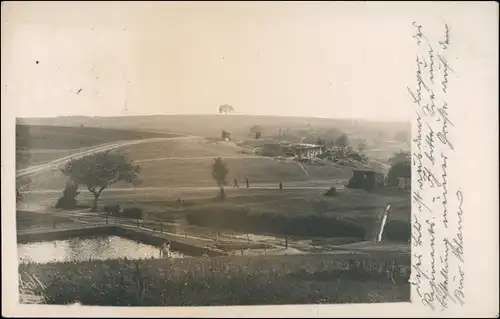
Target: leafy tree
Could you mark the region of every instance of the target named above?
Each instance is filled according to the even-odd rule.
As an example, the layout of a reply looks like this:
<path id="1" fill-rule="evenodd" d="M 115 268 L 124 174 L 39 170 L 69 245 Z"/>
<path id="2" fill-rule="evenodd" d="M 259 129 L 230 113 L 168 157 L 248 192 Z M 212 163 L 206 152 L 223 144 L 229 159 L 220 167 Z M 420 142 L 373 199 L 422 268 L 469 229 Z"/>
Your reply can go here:
<path id="1" fill-rule="evenodd" d="M 107 152 L 98 153 L 77 159 L 73 159 L 68 162 L 62 170 L 63 174 L 69 177 L 77 185 L 85 185 L 94 196 L 92 211 L 96 211 L 99 198 L 104 189 L 117 182 L 122 181 L 132 183 L 138 181 L 138 174 L 140 170 L 139 166 L 133 164 L 133 162 L 126 159 L 123 154 Z"/>
<path id="2" fill-rule="evenodd" d="M 399 161 L 401 162 L 396 162 L 392 164 L 387 176 L 387 185 L 390 186 L 397 186 L 399 183 L 399 178 L 403 178 L 405 182 L 405 184 L 404 188 L 406 189 L 408 185 L 407 184 L 411 177 L 411 162 L 409 161 Z"/>
<path id="3" fill-rule="evenodd" d="M 388 159 L 391 164 L 393 164 L 401 162 L 405 162 L 410 160 L 410 152 L 408 151 L 404 151 L 400 150 L 398 153 L 394 153 L 394 155 Z"/>
<path id="4" fill-rule="evenodd" d="M 212 175 L 215 180 L 220 188 L 220 198 L 224 200 L 226 197 L 224 189 L 224 185 L 226 184 L 226 178 L 228 174 L 229 171 L 226 164 L 221 157 L 217 157 L 214 162 L 212 166 Z"/>
<path id="5" fill-rule="evenodd" d="M 222 113 L 226 114 L 234 112 L 234 110 L 233 106 L 226 104 L 219 106 L 219 114 L 223 114 Z"/>

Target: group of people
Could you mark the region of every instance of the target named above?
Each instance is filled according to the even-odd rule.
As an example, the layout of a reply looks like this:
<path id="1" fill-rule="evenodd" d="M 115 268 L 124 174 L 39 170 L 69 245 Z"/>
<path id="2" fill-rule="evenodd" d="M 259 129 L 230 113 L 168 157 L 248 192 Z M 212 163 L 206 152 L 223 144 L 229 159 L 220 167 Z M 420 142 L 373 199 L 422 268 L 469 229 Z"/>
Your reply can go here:
<path id="1" fill-rule="evenodd" d="M 233 182 L 233 187 L 235 188 L 239 188 L 239 184 L 237 179 L 235 178 Z M 249 188 L 250 187 L 249 180 L 246 176 L 245 178 L 246 188 Z"/>
<path id="2" fill-rule="evenodd" d="M 233 188 L 239 188 L 239 184 L 237 178 L 235 178 L 233 182 Z M 250 185 L 249 180 L 246 176 L 245 178 L 246 188 L 250 188 Z M 282 190 L 283 188 L 283 184 L 281 181 L 279 184 L 279 189 Z"/>

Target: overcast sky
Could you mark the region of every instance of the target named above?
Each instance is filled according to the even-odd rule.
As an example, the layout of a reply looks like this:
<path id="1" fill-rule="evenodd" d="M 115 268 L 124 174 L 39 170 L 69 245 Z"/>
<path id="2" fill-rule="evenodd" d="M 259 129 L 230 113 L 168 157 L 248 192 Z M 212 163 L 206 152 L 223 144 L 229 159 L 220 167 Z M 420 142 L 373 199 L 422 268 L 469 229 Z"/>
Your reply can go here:
<path id="1" fill-rule="evenodd" d="M 9 106 L 17 108 L 17 116 L 26 117 L 73 115 L 105 116 L 122 115 L 186 113 L 216 113 L 219 104 L 231 104 L 238 113 L 386 120 L 409 120 L 412 110 L 406 87 L 414 78 L 415 52 L 411 22 L 422 14 L 409 4 L 367 3 L 176 3 L 170 2 L 127 3 L 86 2 L 46 3 L 31 2 L 3 4 L 2 19 L 7 27 L 2 26 L 2 82 Z"/>

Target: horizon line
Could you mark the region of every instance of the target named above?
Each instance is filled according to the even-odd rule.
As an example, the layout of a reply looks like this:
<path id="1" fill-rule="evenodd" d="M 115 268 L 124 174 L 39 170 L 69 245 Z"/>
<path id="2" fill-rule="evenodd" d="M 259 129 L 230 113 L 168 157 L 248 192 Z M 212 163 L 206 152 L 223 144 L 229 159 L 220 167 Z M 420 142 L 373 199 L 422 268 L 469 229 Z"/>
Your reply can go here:
<path id="1" fill-rule="evenodd" d="M 398 119 L 369 119 L 349 117 L 325 117 L 321 116 L 289 115 L 258 114 L 233 112 L 228 114 L 216 113 L 168 113 L 146 114 L 133 114 L 101 115 L 94 116 L 90 115 L 70 115 L 48 116 L 36 116 L 32 117 L 16 116 L 16 119 L 50 119 L 78 117 L 89 118 L 113 118 L 136 117 L 163 116 L 255 116 L 270 117 L 293 118 L 306 118 L 315 119 L 338 120 L 353 121 L 376 122 L 411 122 L 411 119 L 406 120 Z"/>

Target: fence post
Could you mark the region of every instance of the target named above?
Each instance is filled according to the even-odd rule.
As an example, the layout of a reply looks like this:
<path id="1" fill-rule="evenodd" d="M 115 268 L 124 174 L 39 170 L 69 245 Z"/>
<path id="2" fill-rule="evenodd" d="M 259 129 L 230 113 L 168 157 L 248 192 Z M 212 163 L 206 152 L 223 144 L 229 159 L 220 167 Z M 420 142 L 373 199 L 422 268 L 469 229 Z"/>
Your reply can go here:
<path id="1" fill-rule="evenodd" d="M 163 233 L 163 223 L 161 223 L 160 227 L 160 231 L 162 235 Z"/>
<path id="2" fill-rule="evenodd" d="M 264 244 L 264 251 L 266 257 L 267 255 L 267 244 Z"/>
<path id="3" fill-rule="evenodd" d="M 288 236 L 285 236 L 285 249 L 288 249 Z"/>
<path id="4" fill-rule="evenodd" d="M 137 217 L 137 228 L 139 228 L 139 219 Z"/>

